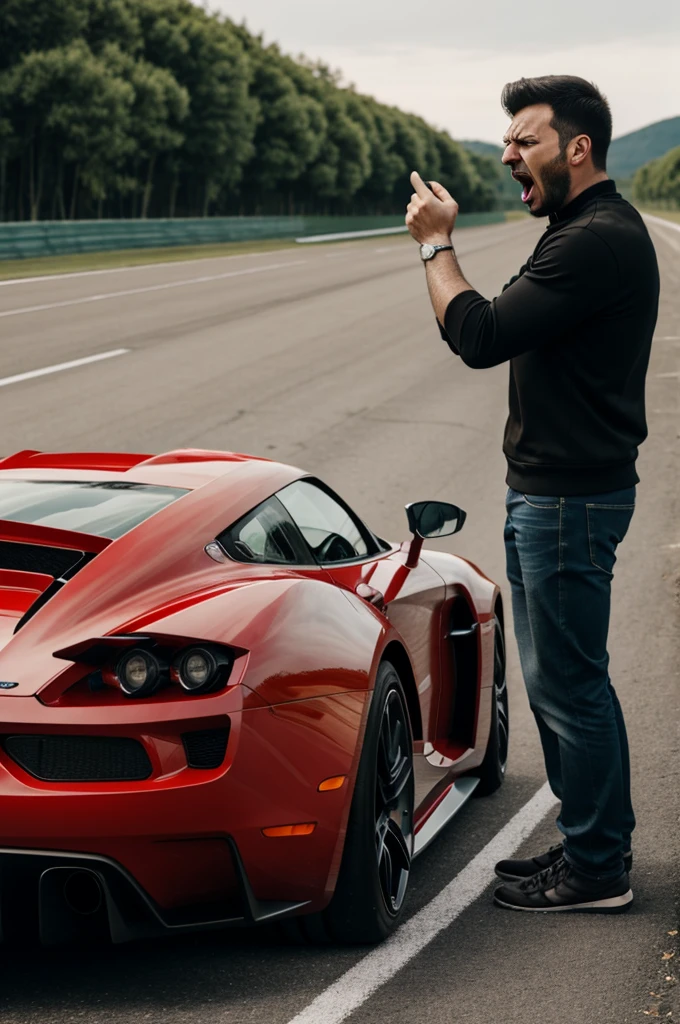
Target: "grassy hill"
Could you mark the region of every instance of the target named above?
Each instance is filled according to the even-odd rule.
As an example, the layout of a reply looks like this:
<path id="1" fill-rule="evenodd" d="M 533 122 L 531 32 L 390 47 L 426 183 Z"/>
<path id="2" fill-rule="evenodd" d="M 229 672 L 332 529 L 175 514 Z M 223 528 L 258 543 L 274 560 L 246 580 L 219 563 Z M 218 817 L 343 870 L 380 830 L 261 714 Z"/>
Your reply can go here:
<path id="1" fill-rule="evenodd" d="M 651 160 L 663 155 L 669 150 L 680 145 L 680 116 L 657 122 L 613 140 L 609 151 L 608 170 L 613 179 L 630 179 L 639 167 Z"/>
<path id="2" fill-rule="evenodd" d="M 460 144 L 465 148 L 472 152 L 476 153 L 480 155 L 489 156 L 496 158 L 500 161 L 504 149 L 498 145 L 481 141 L 469 140 L 462 140 Z"/>

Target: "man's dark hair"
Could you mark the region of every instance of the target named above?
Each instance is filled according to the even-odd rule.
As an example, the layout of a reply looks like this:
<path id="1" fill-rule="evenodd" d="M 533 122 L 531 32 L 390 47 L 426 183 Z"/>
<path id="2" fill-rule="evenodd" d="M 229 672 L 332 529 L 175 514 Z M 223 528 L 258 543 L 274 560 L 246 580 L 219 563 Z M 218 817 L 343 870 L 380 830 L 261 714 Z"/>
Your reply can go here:
<path id="1" fill-rule="evenodd" d="M 506 113 L 512 118 L 525 107 L 543 103 L 551 106 L 554 114 L 550 125 L 558 132 L 562 152 L 573 137 L 582 133 L 591 138 L 593 165 L 600 170 L 605 170 L 607 151 L 611 141 L 612 129 L 611 113 L 607 100 L 594 84 L 575 76 L 550 75 L 533 78 L 525 78 L 506 84 L 502 92 L 501 103 Z"/>

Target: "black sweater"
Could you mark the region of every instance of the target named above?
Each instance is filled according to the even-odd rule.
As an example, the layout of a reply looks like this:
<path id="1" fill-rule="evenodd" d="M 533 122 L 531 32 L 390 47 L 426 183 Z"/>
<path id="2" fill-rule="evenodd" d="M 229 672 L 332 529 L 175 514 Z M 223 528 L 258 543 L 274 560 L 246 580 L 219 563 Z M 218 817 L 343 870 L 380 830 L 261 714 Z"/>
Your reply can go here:
<path id="1" fill-rule="evenodd" d="M 644 399 L 644 384 L 658 308 L 659 278 L 655 250 L 639 213 L 616 192 L 612 180 L 589 187 L 552 218 L 528 262 L 491 302 L 472 290 L 456 295 L 445 312 L 443 337 L 468 366 L 485 369 L 510 360 L 509 412 L 503 446 L 508 465 L 507 484 L 520 492 L 543 495 L 581 495 L 621 489 L 639 482 L 635 466 L 639 445 L 647 435 Z"/>

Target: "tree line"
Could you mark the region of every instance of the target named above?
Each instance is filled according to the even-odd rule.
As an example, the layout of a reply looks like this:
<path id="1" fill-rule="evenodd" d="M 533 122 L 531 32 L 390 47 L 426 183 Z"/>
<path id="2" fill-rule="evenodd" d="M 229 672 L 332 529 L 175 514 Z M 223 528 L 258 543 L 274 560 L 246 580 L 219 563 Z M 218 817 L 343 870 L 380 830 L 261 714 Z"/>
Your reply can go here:
<path id="1" fill-rule="evenodd" d="M 493 160 L 467 152 L 446 133 L 413 116 L 342 85 L 341 75 L 322 63 L 288 56 L 242 26 L 193 5 L 189 0 L 2 0 L 0 7 L 0 220 L 276 214 L 383 214 L 401 212 L 411 190 L 407 175 L 414 168 L 448 186 L 466 211 L 494 208 L 499 176 Z"/>
<path id="2" fill-rule="evenodd" d="M 680 210 L 680 147 L 675 147 L 662 156 L 649 162 L 638 169 L 633 179 L 633 191 L 636 200 L 665 206 Z"/>

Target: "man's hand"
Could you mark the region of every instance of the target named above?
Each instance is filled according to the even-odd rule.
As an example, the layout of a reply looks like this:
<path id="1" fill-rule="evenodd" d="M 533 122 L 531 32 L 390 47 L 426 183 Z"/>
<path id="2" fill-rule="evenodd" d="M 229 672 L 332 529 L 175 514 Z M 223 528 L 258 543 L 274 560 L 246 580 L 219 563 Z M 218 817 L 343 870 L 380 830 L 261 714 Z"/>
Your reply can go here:
<path id="1" fill-rule="evenodd" d="M 448 191 L 439 182 L 431 181 L 432 191 L 425 185 L 418 172 L 414 171 L 409 178 L 415 191 L 408 206 L 405 221 L 409 231 L 415 240 L 421 244 L 449 244 L 458 211 L 458 205 Z"/>
<path id="2" fill-rule="evenodd" d="M 416 190 L 407 209 L 406 224 L 413 238 L 421 244 L 449 245 L 458 211 L 458 204 L 444 187 L 435 181 L 431 182 L 432 192 L 426 186 L 418 173 L 413 171 L 410 180 Z M 454 252 L 446 251 L 425 262 L 426 277 L 433 308 L 440 325 L 444 325 L 446 311 L 451 301 L 464 291 L 473 290 L 463 275 Z"/>

